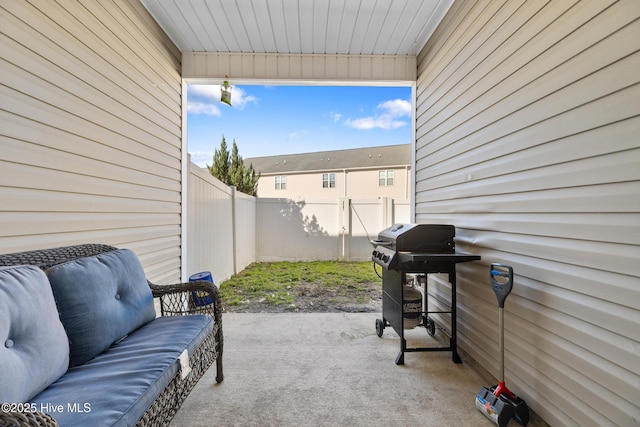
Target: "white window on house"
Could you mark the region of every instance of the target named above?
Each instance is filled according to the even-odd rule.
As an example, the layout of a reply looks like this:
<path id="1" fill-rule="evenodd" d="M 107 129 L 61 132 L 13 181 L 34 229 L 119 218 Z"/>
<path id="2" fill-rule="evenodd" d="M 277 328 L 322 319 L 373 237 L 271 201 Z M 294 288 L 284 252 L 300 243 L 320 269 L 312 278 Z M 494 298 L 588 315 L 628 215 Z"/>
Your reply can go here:
<path id="1" fill-rule="evenodd" d="M 379 186 L 393 186 L 394 184 L 394 170 L 381 170 L 383 171 L 379 171 Z"/>
<path id="2" fill-rule="evenodd" d="M 275 176 L 275 189 L 278 190 L 286 190 L 287 177 L 285 176 Z"/>
<path id="3" fill-rule="evenodd" d="M 322 187 L 325 188 L 335 188 L 336 180 L 335 173 L 323 173 L 322 178 Z"/>

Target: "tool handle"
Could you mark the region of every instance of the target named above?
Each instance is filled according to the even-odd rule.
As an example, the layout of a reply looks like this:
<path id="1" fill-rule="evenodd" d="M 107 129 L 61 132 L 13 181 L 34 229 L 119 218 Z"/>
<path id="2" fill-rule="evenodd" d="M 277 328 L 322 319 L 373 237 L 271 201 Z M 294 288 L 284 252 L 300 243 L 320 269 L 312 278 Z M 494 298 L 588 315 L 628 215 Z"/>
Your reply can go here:
<path id="1" fill-rule="evenodd" d="M 512 267 L 497 263 L 492 263 L 490 269 L 490 279 L 492 287 L 497 298 L 499 307 L 504 308 L 505 301 L 512 289 L 513 283 L 513 271 Z"/>

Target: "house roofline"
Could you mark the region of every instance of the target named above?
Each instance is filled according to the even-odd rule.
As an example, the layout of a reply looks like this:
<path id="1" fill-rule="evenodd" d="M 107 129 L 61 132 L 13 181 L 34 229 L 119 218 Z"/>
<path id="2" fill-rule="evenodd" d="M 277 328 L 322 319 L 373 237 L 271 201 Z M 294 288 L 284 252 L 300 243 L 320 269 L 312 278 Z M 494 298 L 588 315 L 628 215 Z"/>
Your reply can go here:
<path id="1" fill-rule="evenodd" d="M 315 170 L 294 170 L 274 172 L 261 173 L 261 177 L 268 176 L 277 176 L 289 174 L 306 174 L 334 172 L 364 171 L 369 170 L 403 169 L 411 169 L 410 164 L 401 164 L 399 165 L 386 165 L 382 166 L 362 167 L 340 168 L 317 169 Z"/>

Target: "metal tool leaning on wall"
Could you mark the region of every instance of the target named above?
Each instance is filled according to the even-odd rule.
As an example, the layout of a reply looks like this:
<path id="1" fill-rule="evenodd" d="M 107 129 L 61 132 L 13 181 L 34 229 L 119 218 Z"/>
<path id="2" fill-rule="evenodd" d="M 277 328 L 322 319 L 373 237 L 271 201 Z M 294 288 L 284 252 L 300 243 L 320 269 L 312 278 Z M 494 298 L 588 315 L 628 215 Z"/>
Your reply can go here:
<path id="1" fill-rule="evenodd" d="M 499 319 L 500 375 L 498 379 L 498 384 L 490 388 L 481 387 L 475 399 L 475 405 L 484 415 L 500 427 L 506 427 L 510 420 L 514 419 L 525 427 L 529 420 L 529 410 L 525 401 L 509 390 L 505 384 L 504 363 L 504 304 L 507 297 L 511 292 L 513 284 L 513 271 L 512 267 L 496 263 L 492 263 L 490 269 L 490 282 L 498 301 L 499 311 Z"/>

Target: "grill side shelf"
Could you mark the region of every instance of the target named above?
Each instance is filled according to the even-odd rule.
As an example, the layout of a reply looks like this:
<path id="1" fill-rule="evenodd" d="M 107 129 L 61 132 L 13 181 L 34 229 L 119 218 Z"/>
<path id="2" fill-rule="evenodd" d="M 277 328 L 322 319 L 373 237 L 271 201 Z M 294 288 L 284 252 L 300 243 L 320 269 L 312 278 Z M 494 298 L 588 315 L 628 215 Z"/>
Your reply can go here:
<path id="1" fill-rule="evenodd" d="M 457 263 L 479 260 L 482 258 L 477 255 L 466 254 L 462 253 L 418 253 L 398 252 L 398 263 L 402 264 L 405 263 L 411 263 L 446 262 L 452 262 Z"/>

